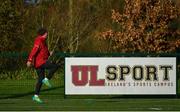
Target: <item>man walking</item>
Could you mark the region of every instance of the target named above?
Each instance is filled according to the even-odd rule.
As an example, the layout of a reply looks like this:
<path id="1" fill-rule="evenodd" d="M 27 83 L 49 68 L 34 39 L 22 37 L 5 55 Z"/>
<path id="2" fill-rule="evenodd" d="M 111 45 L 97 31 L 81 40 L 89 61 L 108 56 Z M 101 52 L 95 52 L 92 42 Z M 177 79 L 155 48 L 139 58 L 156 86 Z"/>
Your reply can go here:
<path id="1" fill-rule="evenodd" d="M 49 87 L 51 87 L 51 83 L 50 85 L 49 81 L 52 77 L 55 72 L 58 68 L 58 65 L 50 62 L 48 59 L 49 56 L 52 55 L 52 52 L 50 53 L 46 44 L 46 41 L 48 33 L 46 29 L 42 28 L 38 30 L 38 36 L 36 38 L 34 42 L 34 45 L 32 49 L 30 54 L 29 55 L 27 63 L 27 66 L 30 67 L 33 65 L 36 70 L 37 74 L 38 74 L 38 78 L 35 89 L 35 93 L 33 97 L 31 98 L 35 101 L 39 103 L 42 103 L 42 101 L 39 97 L 39 95 L 42 84 L 44 84 Z M 49 70 L 48 71 L 48 74 L 45 78 L 45 69 Z"/>

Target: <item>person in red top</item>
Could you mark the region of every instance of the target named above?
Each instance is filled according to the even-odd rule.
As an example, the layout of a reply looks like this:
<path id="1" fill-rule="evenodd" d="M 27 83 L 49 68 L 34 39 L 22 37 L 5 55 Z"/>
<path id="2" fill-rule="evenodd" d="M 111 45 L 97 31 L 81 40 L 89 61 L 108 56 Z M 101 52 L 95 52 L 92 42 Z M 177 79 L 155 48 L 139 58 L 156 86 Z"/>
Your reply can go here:
<path id="1" fill-rule="evenodd" d="M 46 29 L 42 28 L 38 30 L 38 36 L 36 38 L 34 42 L 34 45 L 32 49 L 30 54 L 29 55 L 27 63 L 27 66 L 30 67 L 33 65 L 36 70 L 36 71 L 38 75 L 38 80 L 36 84 L 35 90 L 35 94 L 32 99 L 35 101 L 39 102 L 37 103 L 42 103 L 42 101 L 39 97 L 40 90 L 42 85 L 43 84 L 48 85 L 46 86 L 51 87 L 51 83 L 50 85 L 49 81 L 52 77 L 55 72 L 58 68 L 58 65 L 50 62 L 48 59 L 51 54 L 52 56 L 52 52 L 50 53 L 47 46 L 46 41 L 46 40 L 48 33 Z M 49 70 L 48 71 L 48 74 L 46 78 L 45 75 L 45 69 Z"/>

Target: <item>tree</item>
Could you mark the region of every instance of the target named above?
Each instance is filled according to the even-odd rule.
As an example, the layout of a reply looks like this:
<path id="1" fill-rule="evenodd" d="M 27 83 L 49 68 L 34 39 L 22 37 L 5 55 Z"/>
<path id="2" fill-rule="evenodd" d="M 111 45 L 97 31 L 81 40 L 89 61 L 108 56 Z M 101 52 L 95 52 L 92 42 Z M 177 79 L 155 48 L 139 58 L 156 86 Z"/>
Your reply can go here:
<path id="1" fill-rule="evenodd" d="M 0 50 L 3 51 L 16 51 L 21 49 L 21 41 L 20 39 L 22 31 L 21 29 L 22 21 L 20 14 L 15 5 L 15 1 L 11 0 L 1 0 L 0 9 L 0 35 L 1 33 Z"/>
<path id="2" fill-rule="evenodd" d="M 24 51 L 28 51 L 32 47 L 34 38 L 39 27 L 45 27 L 49 30 L 48 31 L 49 34 L 47 43 L 51 50 L 58 37 L 61 37 L 58 46 L 60 49 L 59 51 L 69 52 L 73 53 L 74 52 L 93 51 L 97 51 L 96 42 L 92 39 L 99 31 L 98 31 L 106 26 L 110 26 L 111 25 L 110 18 L 108 18 L 111 14 L 110 12 L 106 13 L 110 8 L 111 10 L 113 6 L 114 7 L 118 8 L 120 6 L 117 4 L 121 4 L 122 0 L 92 0 L 94 1 L 88 0 L 41 0 L 40 4 L 38 5 L 29 5 L 22 8 L 22 15 L 24 21 L 23 24 L 23 30 L 24 34 L 23 38 L 24 42 L 22 43 L 25 43 L 23 47 Z M 83 47 L 85 46 L 91 46 L 89 47 Z"/>
<path id="3" fill-rule="evenodd" d="M 22 35 L 22 28 L 21 30 L 22 23 L 22 19 L 17 7 L 16 6 L 16 1 L 14 0 L 1 0 L 0 9 L 0 31 L 1 37 L 0 46 L 0 50 L 1 56 L 5 53 L 3 52 L 21 51 L 22 43 L 23 43 L 21 39 Z M 18 65 L 16 64 L 20 61 L 16 59 L 9 59 L 8 57 L 6 58 L 0 58 L 0 67 L 1 71 L 0 72 L 5 69 L 14 69 L 18 66 L 15 67 L 14 65 Z"/>
<path id="4" fill-rule="evenodd" d="M 112 16 L 113 22 L 117 23 L 118 27 L 115 29 L 109 29 L 108 31 L 102 32 L 100 34 L 100 39 L 108 41 L 110 47 L 109 51 L 128 52 L 169 52 L 177 50 L 175 49 L 179 47 L 180 47 L 180 41 L 178 37 L 180 36 L 180 32 L 178 28 L 175 26 L 177 25 L 172 23 L 177 22 L 178 17 L 180 14 L 177 7 L 175 5 L 172 1 L 173 0 L 125 0 L 125 6 L 122 14 L 117 11 L 113 10 L 112 11 Z"/>

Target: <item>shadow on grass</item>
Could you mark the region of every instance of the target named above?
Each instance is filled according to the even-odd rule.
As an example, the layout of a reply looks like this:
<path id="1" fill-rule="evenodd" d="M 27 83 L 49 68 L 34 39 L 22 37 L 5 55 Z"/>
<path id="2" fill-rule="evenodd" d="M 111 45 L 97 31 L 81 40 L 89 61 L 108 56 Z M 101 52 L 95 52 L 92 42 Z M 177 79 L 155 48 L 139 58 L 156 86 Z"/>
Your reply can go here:
<path id="1" fill-rule="evenodd" d="M 157 98 L 161 99 L 162 97 L 162 99 L 167 98 L 179 98 L 179 94 L 177 95 L 126 95 L 116 96 L 112 97 L 112 99 L 125 98 L 125 99 L 129 98 L 134 99 L 138 98 L 139 99 L 150 99 L 148 98 L 153 99 L 157 99 Z"/>
<path id="2" fill-rule="evenodd" d="M 25 97 L 23 96 L 33 95 L 34 93 L 34 91 L 30 92 L 20 94 L 12 95 L 11 95 L 3 97 L 0 97 L 0 99 L 5 99 L 16 98 Z M 50 89 L 45 89 L 40 92 L 43 92 L 53 90 L 59 89 L 60 88 L 64 88 L 64 86 L 56 86 L 58 87 L 48 88 Z"/>
<path id="3" fill-rule="evenodd" d="M 118 102 L 122 100 L 117 101 L 119 100 L 112 100 L 114 99 L 179 99 L 180 97 L 179 97 L 175 95 L 117 95 L 119 96 L 113 95 L 98 95 L 94 96 L 92 95 L 88 95 L 88 98 L 87 97 L 86 95 L 66 95 L 65 98 L 74 99 L 111 99 L 111 100 L 106 102 L 112 102 L 116 101 Z M 100 102 L 104 102 L 104 100 L 96 100 Z"/>

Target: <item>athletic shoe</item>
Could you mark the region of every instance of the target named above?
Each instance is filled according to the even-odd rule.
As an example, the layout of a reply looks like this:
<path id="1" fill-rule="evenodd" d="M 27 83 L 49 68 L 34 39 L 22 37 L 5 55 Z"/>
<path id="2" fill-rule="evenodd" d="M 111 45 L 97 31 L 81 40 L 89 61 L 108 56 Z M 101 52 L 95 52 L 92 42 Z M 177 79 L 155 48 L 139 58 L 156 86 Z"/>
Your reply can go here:
<path id="1" fill-rule="evenodd" d="M 45 77 L 42 81 L 42 83 L 49 87 L 52 87 L 51 84 L 50 84 L 48 79 L 46 78 Z"/>
<path id="2" fill-rule="evenodd" d="M 32 100 L 38 102 L 39 103 L 43 103 L 43 102 L 39 97 L 34 95 L 32 98 Z"/>

